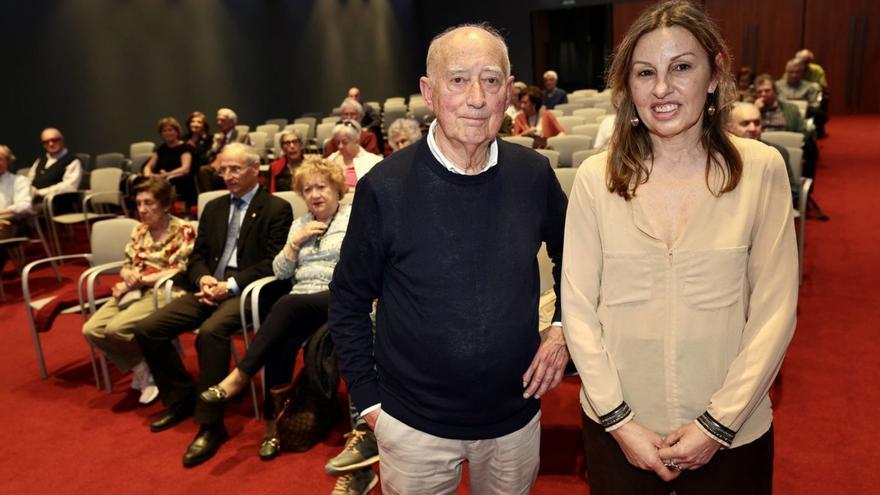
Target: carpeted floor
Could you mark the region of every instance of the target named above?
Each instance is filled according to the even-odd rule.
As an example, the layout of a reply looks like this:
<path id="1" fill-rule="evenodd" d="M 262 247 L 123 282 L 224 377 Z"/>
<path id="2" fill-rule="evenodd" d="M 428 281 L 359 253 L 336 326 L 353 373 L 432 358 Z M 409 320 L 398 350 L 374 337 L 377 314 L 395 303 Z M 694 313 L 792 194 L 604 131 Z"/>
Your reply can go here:
<path id="1" fill-rule="evenodd" d="M 129 378 L 116 374 L 116 391 L 110 395 L 93 387 L 86 345 L 80 334 L 80 316 L 61 316 L 52 331 L 41 336 L 51 377 L 40 381 L 17 280 L 8 270 L 4 279 L 9 300 L 0 307 L 0 330 L 6 339 L 0 349 L 0 422 L 3 426 L 0 453 L 0 493 L 67 494 L 98 490 L 105 493 L 143 494 L 158 493 L 262 493 L 329 494 L 335 479 L 324 474 L 323 463 L 343 446 L 344 423 L 309 453 L 284 455 L 271 462 L 259 462 L 256 453 L 263 426 L 253 420 L 249 399 L 233 404 L 226 420 L 232 437 L 215 458 L 194 469 L 182 469 L 180 457 L 197 429 L 191 422 L 157 435 L 148 431 L 149 418 L 160 411 L 161 405 L 138 408 L 135 395 L 128 391 Z M 816 196 L 831 222 L 808 221 L 805 278 L 801 293 L 798 330 L 785 363 L 781 395 L 776 414 L 776 494 L 875 494 L 880 483 L 876 405 L 880 402 L 880 341 L 875 337 L 880 317 L 879 260 L 880 231 L 872 224 L 880 203 L 874 191 L 880 183 L 880 142 L 875 135 L 880 125 L 879 116 L 837 117 L 828 126 L 831 136 L 823 141 Z M 543 400 L 542 469 L 534 494 L 589 493 L 582 471 L 577 378 L 570 378 Z M 48 270 L 38 273 L 38 291 L 45 294 L 59 288 Z M 193 338 L 184 336 L 188 368 L 196 372 Z M 77 269 L 69 265 L 63 269 L 68 281 Z"/>

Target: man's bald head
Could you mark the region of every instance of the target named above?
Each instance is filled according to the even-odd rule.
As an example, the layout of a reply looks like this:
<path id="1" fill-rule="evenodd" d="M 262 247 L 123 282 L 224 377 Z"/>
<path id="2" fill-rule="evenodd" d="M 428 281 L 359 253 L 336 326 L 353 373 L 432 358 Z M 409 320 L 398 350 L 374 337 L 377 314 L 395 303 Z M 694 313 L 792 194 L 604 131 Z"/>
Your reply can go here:
<path id="1" fill-rule="evenodd" d="M 796 53 L 795 58 L 801 60 L 806 63 L 812 63 L 814 60 L 814 55 L 812 51 L 808 49 L 802 49 Z"/>
<path id="2" fill-rule="evenodd" d="M 432 41 L 429 47 L 426 62 L 426 68 L 427 76 L 433 80 L 439 76 L 438 72 L 446 69 L 445 59 L 450 55 L 450 51 L 460 50 L 465 46 L 476 44 L 495 44 L 499 53 L 498 62 L 505 78 L 510 75 L 510 64 L 507 46 L 503 38 L 497 30 L 485 24 L 466 24 L 450 28 L 436 36 Z"/>

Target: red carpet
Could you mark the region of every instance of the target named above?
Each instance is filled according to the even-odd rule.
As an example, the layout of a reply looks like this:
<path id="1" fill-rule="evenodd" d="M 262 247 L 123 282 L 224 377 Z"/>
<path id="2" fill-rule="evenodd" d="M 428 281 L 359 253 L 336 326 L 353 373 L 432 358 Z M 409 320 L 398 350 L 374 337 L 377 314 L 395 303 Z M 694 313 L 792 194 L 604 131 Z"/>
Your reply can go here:
<path id="1" fill-rule="evenodd" d="M 4 344 L 0 350 L 0 421 L 3 425 L 0 455 L 0 493 L 68 494 L 95 491 L 130 494 L 175 493 L 239 494 L 283 491 L 298 494 L 329 494 L 335 479 L 324 474 L 322 465 L 341 448 L 345 425 L 341 425 L 323 442 L 305 454 L 286 454 L 271 462 L 260 462 L 255 453 L 262 434 L 262 425 L 253 420 L 249 399 L 232 405 L 226 421 L 232 437 L 215 458 L 195 469 L 182 469 L 180 457 L 197 429 L 191 422 L 160 434 L 149 433 L 148 422 L 162 407 L 137 408 L 136 396 L 128 391 L 129 378 L 117 375 L 116 391 L 110 395 L 93 387 L 86 345 L 80 334 L 81 317 L 63 315 L 42 339 L 51 377 L 40 381 L 16 277 L 5 273 L 8 302 L 0 307 Z M 828 126 L 831 136 L 823 141 L 816 196 L 831 222 L 808 221 L 805 274 L 797 333 L 785 362 L 781 402 L 776 411 L 776 494 L 874 494 L 880 484 L 876 404 L 880 404 L 880 341 L 875 337 L 880 317 L 880 262 L 877 257 L 880 232 L 873 223 L 880 206 L 875 190 L 880 182 L 880 143 L 875 136 L 880 117 L 836 117 Z M 589 493 L 582 472 L 577 379 L 569 379 L 544 399 L 541 473 L 534 494 Z M 192 337 L 183 338 L 189 369 L 196 370 Z M 42 291 L 58 290 L 48 270 L 40 273 Z M 76 267 L 66 266 L 68 282 Z"/>

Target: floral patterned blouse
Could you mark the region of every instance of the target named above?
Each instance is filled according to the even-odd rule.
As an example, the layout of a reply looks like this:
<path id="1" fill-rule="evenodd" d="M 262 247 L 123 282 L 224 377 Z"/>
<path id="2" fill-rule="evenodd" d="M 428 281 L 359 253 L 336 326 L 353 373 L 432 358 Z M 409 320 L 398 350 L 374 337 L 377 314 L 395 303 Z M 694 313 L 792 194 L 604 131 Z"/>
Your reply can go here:
<path id="1" fill-rule="evenodd" d="M 158 240 L 153 240 L 147 225 L 141 222 L 133 229 L 131 239 L 125 249 L 126 259 L 124 267 L 128 269 L 135 270 L 145 275 L 169 269 L 186 270 L 189 258 L 193 250 L 196 232 L 190 224 L 177 217 L 172 216 L 167 230 L 164 236 Z"/>

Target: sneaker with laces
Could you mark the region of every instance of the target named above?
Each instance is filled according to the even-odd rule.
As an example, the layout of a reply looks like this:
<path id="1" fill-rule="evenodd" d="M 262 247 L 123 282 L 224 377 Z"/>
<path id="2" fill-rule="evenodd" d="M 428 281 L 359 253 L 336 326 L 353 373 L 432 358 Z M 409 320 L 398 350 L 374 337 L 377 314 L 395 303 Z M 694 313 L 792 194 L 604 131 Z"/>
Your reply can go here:
<path id="1" fill-rule="evenodd" d="M 379 480 L 377 476 L 372 469 L 367 468 L 351 473 L 344 474 L 337 479 L 331 495 L 366 495 L 376 486 Z"/>
<path id="2" fill-rule="evenodd" d="M 364 430 L 356 429 L 346 435 L 347 439 L 346 444 L 342 452 L 333 458 L 329 460 L 325 466 L 325 471 L 331 475 L 338 475 L 361 469 L 379 461 L 379 453 L 376 438 L 373 432 L 369 430 Z"/>

